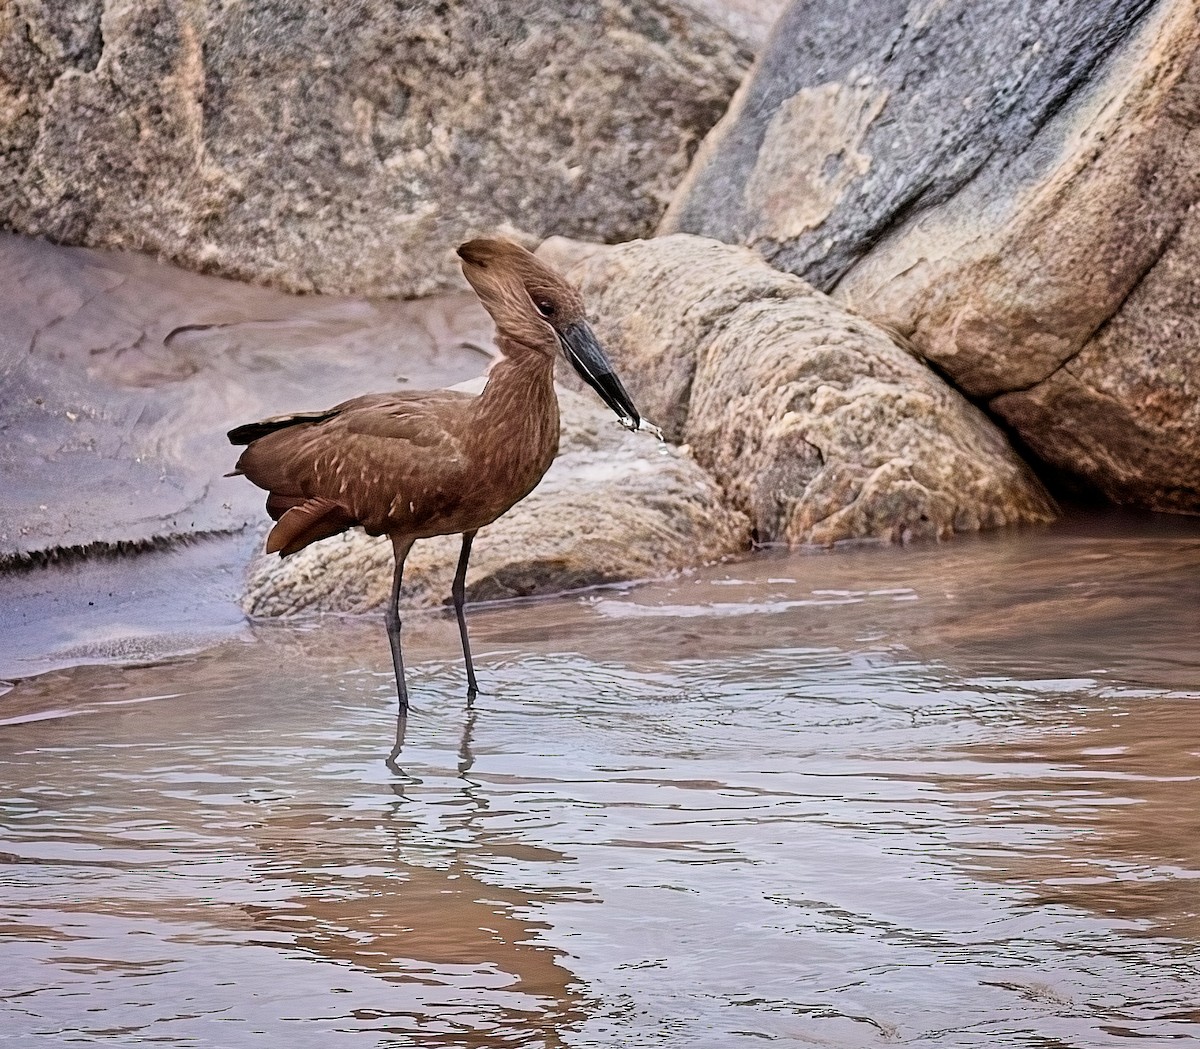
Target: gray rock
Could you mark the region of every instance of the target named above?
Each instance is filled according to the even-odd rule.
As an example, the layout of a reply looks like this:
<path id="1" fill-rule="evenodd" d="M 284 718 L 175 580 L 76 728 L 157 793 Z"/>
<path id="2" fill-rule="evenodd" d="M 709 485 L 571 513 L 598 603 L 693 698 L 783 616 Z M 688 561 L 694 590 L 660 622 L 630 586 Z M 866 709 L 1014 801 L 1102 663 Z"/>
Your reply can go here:
<path id="1" fill-rule="evenodd" d="M 827 544 L 843 540 L 927 538 L 1054 519 L 1054 502 L 992 423 L 879 328 L 847 311 L 798 278 L 772 269 L 752 252 L 696 237 L 677 235 L 597 250 L 584 249 L 571 272 L 594 313 L 597 330 L 651 418 L 658 417 L 672 437 L 685 441 L 699 463 L 711 471 L 733 505 L 749 514 L 758 540 Z M 545 249 L 561 260 L 570 257 L 565 245 L 553 242 Z"/>
<path id="2" fill-rule="evenodd" d="M 555 593 L 599 584 L 664 576 L 675 569 L 699 565 L 748 548 L 750 524 L 742 514 L 723 506 L 717 484 L 686 454 L 643 433 L 626 432 L 595 396 L 559 390 L 563 429 L 559 456 L 533 493 L 477 536 L 467 577 L 468 600 L 477 601 Z M 315 612 L 365 612 L 383 607 L 389 597 L 393 568 L 391 542 L 355 530 L 314 544 L 285 559 L 263 555 L 251 565 L 244 606 L 251 616 L 281 616 Z M 447 604 L 460 546 L 459 536 L 443 536 L 417 543 L 407 560 L 402 605 L 409 609 Z M 458 387 L 479 392 L 482 380 Z"/>
<path id="3" fill-rule="evenodd" d="M 784 15 L 753 76 L 701 150 L 661 229 L 691 231 L 751 245 L 773 263 L 803 276 L 861 313 L 905 335 L 958 386 L 1004 420 L 1042 460 L 1120 502 L 1167 510 L 1200 511 L 1200 433 L 1195 423 L 1200 360 L 1196 355 L 1196 208 L 1200 200 L 1200 27 L 1192 0 L 1008 0 L 990 5 L 953 0 L 921 9 L 889 0 L 843 5 L 815 0 L 796 4 Z"/>
<path id="4" fill-rule="evenodd" d="M 433 5 L 357 0 L 331 5 L 281 4 L 266 0 L 223 5 L 199 0 L 33 1 L 0 9 L 0 218 L 9 228 L 66 243 L 148 250 L 187 266 L 300 291 L 416 296 L 458 284 L 452 248 L 469 235 L 501 228 L 534 239 L 552 231 L 612 240 L 640 235 L 654 228 L 698 141 L 722 113 L 749 60 L 728 33 L 674 0 L 465 0 Z"/>
<path id="5" fill-rule="evenodd" d="M 872 247 L 905 220 L 954 196 L 987 167 L 1000 168 L 1025 154 L 1046 122 L 1081 93 L 1113 48 L 1127 39 L 1154 4 L 1152 0 L 1010 0 L 987 4 L 958 0 L 915 7 L 906 0 L 868 0 L 850 5 L 836 0 L 796 0 L 780 18 L 768 49 L 730 110 L 706 140 L 660 231 L 690 232 L 754 246 L 775 266 L 796 273 L 827 292 Z"/>

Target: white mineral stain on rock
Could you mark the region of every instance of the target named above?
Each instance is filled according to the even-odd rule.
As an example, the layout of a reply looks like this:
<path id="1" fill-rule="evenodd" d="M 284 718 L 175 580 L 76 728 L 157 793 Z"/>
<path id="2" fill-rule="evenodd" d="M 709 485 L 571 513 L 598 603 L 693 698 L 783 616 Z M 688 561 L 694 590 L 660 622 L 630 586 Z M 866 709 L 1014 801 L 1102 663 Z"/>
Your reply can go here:
<path id="1" fill-rule="evenodd" d="M 886 104 L 887 93 L 867 86 L 849 87 L 834 83 L 803 89 L 779 107 L 769 123 L 744 193 L 747 207 L 757 220 L 750 241 L 791 239 L 818 227 L 836 207 L 846 189 L 870 167 L 870 157 L 859 149 L 866 132 Z"/>

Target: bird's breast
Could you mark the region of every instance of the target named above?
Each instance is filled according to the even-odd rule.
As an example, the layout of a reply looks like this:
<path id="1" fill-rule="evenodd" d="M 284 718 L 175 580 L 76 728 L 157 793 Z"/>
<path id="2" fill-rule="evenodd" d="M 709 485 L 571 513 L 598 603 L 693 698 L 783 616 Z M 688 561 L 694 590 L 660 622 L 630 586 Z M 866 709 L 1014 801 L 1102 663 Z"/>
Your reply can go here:
<path id="1" fill-rule="evenodd" d="M 476 433 L 459 458 L 443 463 L 436 483 L 427 475 L 421 484 L 406 484 L 399 478 L 383 511 L 361 521 L 370 534 L 408 533 L 419 538 L 477 530 L 496 520 L 534 489 L 552 463 L 558 449 L 558 419 L 554 418 L 552 428 L 547 420 L 517 429 L 512 427 L 488 440 L 485 433 Z"/>

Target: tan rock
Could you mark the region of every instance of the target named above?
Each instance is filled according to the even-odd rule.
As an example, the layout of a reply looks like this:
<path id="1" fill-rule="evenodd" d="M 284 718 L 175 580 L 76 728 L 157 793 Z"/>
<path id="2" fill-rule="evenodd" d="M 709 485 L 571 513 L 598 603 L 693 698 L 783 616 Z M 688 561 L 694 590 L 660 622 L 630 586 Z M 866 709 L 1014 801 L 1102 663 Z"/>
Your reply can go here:
<path id="1" fill-rule="evenodd" d="M 719 489 L 708 475 L 684 453 L 643 433 L 627 433 L 595 398 L 560 389 L 563 430 L 560 454 L 533 493 L 493 524 L 479 532 L 466 579 L 469 602 L 553 593 L 611 582 L 660 577 L 680 568 L 695 566 L 747 548 L 750 525 L 743 515 L 722 505 Z M 249 615 L 284 616 L 307 612 L 364 612 L 383 607 L 389 596 L 393 567 L 391 543 L 356 530 L 315 544 L 286 559 L 264 555 L 251 565 L 244 604 Z M 456 535 L 418 542 L 407 560 L 402 607 L 433 607 L 446 604 L 461 542 Z M 458 387 L 478 391 L 481 380 Z"/>
<path id="2" fill-rule="evenodd" d="M 1166 252 L 1200 197 L 1199 132 L 1200 30 L 1195 2 L 1164 2 L 1096 82 L 1071 107 L 1049 122 L 1013 179 L 985 178 L 968 186 L 940 206 L 930 208 L 866 254 L 839 282 L 834 296 L 905 332 L 971 396 L 988 397 L 1037 385 L 1079 352 L 1122 307 Z"/>
<path id="3" fill-rule="evenodd" d="M 469 236 L 504 229 L 528 241 L 556 231 L 609 241 L 652 231 L 700 138 L 721 115 L 750 57 L 727 32 L 676 0 L 600 0 L 581 11 L 549 0 L 454 0 L 437 5 L 353 0 L 327 5 L 250 0 L 225 5 L 198 0 L 34 0 L 0 6 L 0 220 L 8 228 L 66 243 L 150 251 L 192 268 L 300 291 L 419 296 L 460 283 L 453 247 Z"/>
<path id="4" fill-rule="evenodd" d="M 1197 363 L 1200 329 L 1200 210 L 1192 210 L 1174 240 L 1122 305 L 1122 309 L 1073 356 L 1032 387 L 995 397 L 990 405 L 1022 435 L 1037 455 L 1059 469 L 1079 476 L 1116 503 L 1132 503 L 1164 511 L 1200 513 L 1200 367 Z"/>
<path id="5" fill-rule="evenodd" d="M 641 398 L 644 412 L 688 444 L 699 463 L 711 470 L 733 505 L 750 515 L 758 540 L 822 544 L 861 538 L 900 540 L 1051 520 L 1056 514 L 1051 498 L 991 422 L 880 329 L 847 311 L 799 279 L 770 268 L 751 252 L 683 234 L 588 252 L 571 271 L 595 314 L 598 333 Z"/>
<path id="6" fill-rule="evenodd" d="M 836 295 L 904 331 L 964 389 L 986 401 L 1042 460 L 1122 503 L 1169 511 L 1200 512 L 1200 318 L 1198 311 L 1200 171 L 1200 9 L 1192 2 L 1163 3 L 1078 106 L 1059 117 L 1045 132 L 1047 155 L 1017 187 L 986 205 L 983 195 L 997 190 L 987 182 L 934 210 L 910 231 L 873 251 L 839 285 Z"/>

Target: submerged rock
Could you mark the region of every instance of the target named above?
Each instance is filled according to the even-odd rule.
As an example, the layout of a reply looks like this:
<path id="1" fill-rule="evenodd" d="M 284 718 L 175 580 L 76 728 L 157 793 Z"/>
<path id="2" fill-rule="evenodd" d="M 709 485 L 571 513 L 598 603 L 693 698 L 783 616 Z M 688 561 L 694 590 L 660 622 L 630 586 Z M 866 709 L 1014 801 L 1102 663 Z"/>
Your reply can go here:
<path id="1" fill-rule="evenodd" d="M 722 505 L 720 492 L 712 478 L 684 453 L 643 433 L 628 433 L 594 396 L 559 390 L 563 429 L 559 456 L 534 492 L 477 536 L 467 576 L 467 600 L 478 601 L 553 593 L 599 584 L 661 576 L 681 567 L 698 565 L 748 547 L 749 523 L 743 515 Z M 384 607 L 389 597 L 393 571 L 392 545 L 386 537 L 372 538 L 357 529 L 312 545 L 285 559 L 265 554 L 251 565 L 243 606 L 251 616 L 282 616 L 305 612 L 364 612 Z M 442 536 L 416 543 L 406 563 L 402 607 L 432 607 L 447 603 L 461 542 L 459 536 Z M 457 387 L 479 392 L 482 379 Z"/>
<path id="2" fill-rule="evenodd" d="M 751 246 L 774 265 L 796 273 L 867 316 L 904 334 L 961 389 L 1007 423 L 1043 461 L 1122 503 L 1200 513 L 1200 302 L 1197 291 L 1200 238 L 1200 165 L 1196 162 L 1200 115 L 1200 29 L 1194 0 L 1011 0 L 987 4 L 953 0 L 924 8 L 875 0 L 850 6 L 830 0 L 798 0 L 783 15 L 750 80 L 705 143 L 659 230 L 697 233 Z"/>
<path id="3" fill-rule="evenodd" d="M 578 281 L 594 314 L 597 331 L 630 384 L 640 392 L 643 411 L 662 424 L 670 437 L 687 443 L 699 463 L 711 470 L 732 504 L 750 516 L 758 540 L 826 544 L 848 539 L 911 539 L 1050 520 L 1057 514 L 1052 501 L 994 424 L 883 331 L 840 306 L 798 278 L 772 269 L 752 252 L 692 236 L 678 235 L 601 249 L 583 246 L 569 276 Z M 543 253 L 563 261 L 573 254 L 569 244 L 552 240 Z"/>
<path id="4" fill-rule="evenodd" d="M 188 0 L 64 1 L 0 6 L 0 219 L 8 228 L 66 243 L 151 251 L 186 266 L 299 291 L 415 296 L 460 284 L 452 248 L 471 235 L 509 226 L 535 239 L 552 231 L 615 240 L 652 231 L 699 140 L 722 113 L 750 58 L 728 33 L 695 11 L 670 0 L 457 0 L 433 5 L 361 0 L 330 4 Z"/>

